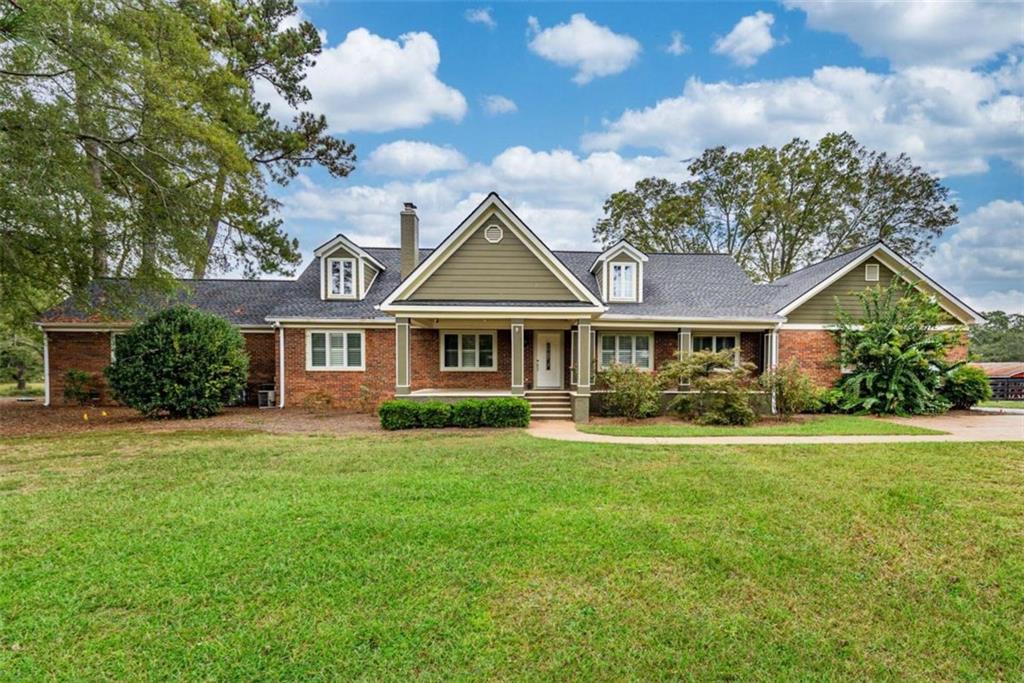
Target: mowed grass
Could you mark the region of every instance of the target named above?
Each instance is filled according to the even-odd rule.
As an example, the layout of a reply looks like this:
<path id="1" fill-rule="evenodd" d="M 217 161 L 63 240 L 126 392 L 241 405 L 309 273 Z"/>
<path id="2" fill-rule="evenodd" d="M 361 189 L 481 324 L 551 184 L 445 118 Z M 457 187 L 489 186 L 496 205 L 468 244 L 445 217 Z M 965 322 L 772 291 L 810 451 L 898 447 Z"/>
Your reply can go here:
<path id="1" fill-rule="evenodd" d="M 42 383 L 36 383 L 28 382 L 24 390 L 19 390 L 16 383 L 0 383 L 0 397 L 18 397 L 25 396 L 38 397 L 44 395 L 44 387 Z"/>
<path id="2" fill-rule="evenodd" d="M 8 680 L 410 680 L 680 680 L 1017 679 L 1024 674 L 1024 444 L 894 444 L 763 447 L 626 447 L 536 440 L 521 432 L 341 438 L 208 433 L 196 434 L 109 433 L 0 443 L 0 678 Z"/>
<path id="3" fill-rule="evenodd" d="M 1019 409 L 1024 410 L 1024 400 L 992 400 L 990 401 L 985 401 L 977 404 L 982 407 Z"/>
<path id="4" fill-rule="evenodd" d="M 914 426 L 901 424 L 870 417 L 847 415 L 821 415 L 810 417 L 801 417 L 791 421 L 763 422 L 749 426 L 706 426 L 683 421 L 673 422 L 660 421 L 613 424 L 604 423 L 579 425 L 578 430 L 589 433 L 619 436 L 684 437 L 715 436 L 809 436 L 832 435 L 937 435 L 945 432 Z"/>

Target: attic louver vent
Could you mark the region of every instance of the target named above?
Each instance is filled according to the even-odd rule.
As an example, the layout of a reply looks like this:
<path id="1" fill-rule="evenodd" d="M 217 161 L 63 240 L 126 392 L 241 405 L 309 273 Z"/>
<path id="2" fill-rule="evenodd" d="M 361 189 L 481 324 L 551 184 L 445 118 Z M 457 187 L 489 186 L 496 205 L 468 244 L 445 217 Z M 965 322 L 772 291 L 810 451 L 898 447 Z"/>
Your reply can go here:
<path id="1" fill-rule="evenodd" d="M 499 243 L 503 237 L 503 229 L 497 225 L 491 225 L 485 228 L 484 236 L 487 241 L 493 244 Z"/>

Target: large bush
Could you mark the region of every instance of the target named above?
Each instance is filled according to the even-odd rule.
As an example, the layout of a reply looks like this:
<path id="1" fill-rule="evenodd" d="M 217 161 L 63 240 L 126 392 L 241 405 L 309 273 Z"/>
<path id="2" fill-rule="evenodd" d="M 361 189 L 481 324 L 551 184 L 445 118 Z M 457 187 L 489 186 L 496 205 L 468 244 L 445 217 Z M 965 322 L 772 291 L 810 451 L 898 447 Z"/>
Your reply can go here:
<path id="1" fill-rule="evenodd" d="M 981 402 L 991 399 L 992 392 L 988 376 L 980 368 L 966 365 L 960 365 L 951 370 L 946 377 L 942 389 L 942 394 L 950 403 L 953 408 L 962 409 L 968 409 Z"/>
<path id="2" fill-rule="evenodd" d="M 217 316 L 184 306 L 176 306 L 155 314 L 118 337 L 116 359 L 105 372 L 116 399 L 148 416 L 167 415 L 173 417 L 199 418 L 216 414 L 226 404 L 236 399 L 245 385 L 249 360 L 244 347 L 244 340 L 238 329 Z"/>
<path id="3" fill-rule="evenodd" d="M 940 393 L 948 365 L 946 358 L 948 352 L 962 339 L 963 328 L 948 328 L 948 316 L 935 300 L 926 296 L 908 283 L 898 280 L 886 288 L 874 287 L 858 294 L 862 310 L 858 318 L 837 307 L 837 324 L 832 331 L 839 350 L 837 362 L 854 370 L 841 380 L 838 386 L 844 392 L 844 409 L 881 414 L 919 414 L 936 412 L 948 409 L 949 403 Z"/>
<path id="4" fill-rule="evenodd" d="M 614 363 L 612 366 L 598 375 L 598 380 L 607 391 L 604 397 L 604 410 L 607 414 L 620 416 L 634 420 L 656 415 L 661 409 L 659 380 L 653 373 L 642 371 L 634 367 Z"/>
<path id="5" fill-rule="evenodd" d="M 758 381 L 759 386 L 769 394 L 769 398 L 774 395 L 776 412 L 784 418 L 789 419 L 792 415 L 809 411 L 815 408 L 818 404 L 817 398 L 820 393 L 812 380 L 800 370 L 798 363 L 795 359 L 787 364 L 762 374 Z"/>
<path id="6" fill-rule="evenodd" d="M 526 399 L 509 397 L 487 399 L 482 402 L 480 424 L 485 427 L 528 427 L 530 420 L 530 406 Z"/>
<path id="7" fill-rule="evenodd" d="M 712 352 L 704 350 L 666 364 L 662 370 L 663 381 L 690 386 L 691 393 L 681 394 L 670 404 L 670 409 L 679 415 L 707 425 L 750 425 L 756 418 L 756 414 L 750 405 L 750 393 L 752 386 L 750 375 L 753 366 L 749 364 L 735 365 L 733 351 Z"/>
<path id="8" fill-rule="evenodd" d="M 449 426 L 451 419 L 452 408 L 449 404 L 438 401 L 428 401 L 419 405 L 419 426 L 426 428 L 443 428 Z"/>

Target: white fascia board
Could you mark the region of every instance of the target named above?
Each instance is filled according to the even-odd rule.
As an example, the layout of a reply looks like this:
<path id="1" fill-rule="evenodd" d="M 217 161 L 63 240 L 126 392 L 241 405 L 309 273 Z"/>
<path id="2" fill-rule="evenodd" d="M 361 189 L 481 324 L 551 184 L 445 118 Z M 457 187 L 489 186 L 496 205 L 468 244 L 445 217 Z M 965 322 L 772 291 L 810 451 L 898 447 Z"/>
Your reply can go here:
<path id="1" fill-rule="evenodd" d="M 382 303 L 380 309 L 390 312 L 393 302 L 406 298 L 417 290 L 458 247 L 470 237 L 470 230 L 485 212 L 493 208 L 502 214 L 508 221 L 513 231 L 526 247 L 547 266 L 565 286 L 577 296 L 588 301 L 599 308 L 602 304 L 578 278 L 569 271 L 553 253 L 518 217 L 497 194 L 492 191 L 477 207 L 431 254 L 418 265 L 413 271 Z"/>
<path id="2" fill-rule="evenodd" d="M 52 322 L 36 322 L 35 325 L 44 331 L 79 331 L 106 332 L 127 329 L 135 324 L 131 322 L 105 322 L 101 323 L 85 322 L 64 322 L 54 321 Z"/>
<path id="3" fill-rule="evenodd" d="M 679 318 L 652 316 L 623 315 L 619 314 L 606 314 L 597 319 L 594 323 L 627 323 L 631 322 L 662 323 L 684 326 L 693 323 L 704 323 L 728 325 L 752 323 L 770 325 L 777 325 L 784 321 L 779 317 L 764 318 L 730 317 L 732 318 L 710 317 L 689 317 Z"/>
<path id="4" fill-rule="evenodd" d="M 398 305 L 389 307 L 386 311 L 400 317 L 448 319 L 452 318 L 545 319 L 559 319 L 585 317 L 590 317 L 600 313 L 602 309 L 588 307 L 570 308 L 518 308 L 505 306 L 497 307 L 443 307 L 403 306 Z"/>
<path id="5" fill-rule="evenodd" d="M 648 256 L 624 239 L 620 240 L 597 256 L 590 269 L 592 274 L 601 263 L 610 259 L 622 252 L 626 252 L 639 262 L 645 263 L 649 260 Z"/>
<path id="6" fill-rule="evenodd" d="M 366 326 L 378 326 L 389 327 L 394 326 L 395 322 L 394 318 L 356 318 L 352 319 L 338 318 L 285 317 L 267 317 L 268 321 L 281 326 L 324 325 L 328 325 L 351 326 L 355 325 Z"/>
<path id="7" fill-rule="evenodd" d="M 339 234 L 331 240 L 317 248 L 313 253 L 317 257 L 322 257 L 331 252 L 338 247 L 342 246 L 352 253 L 370 262 L 381 271 L 386 270 L 385 266 L 371 255 L 342 234 Z"/>

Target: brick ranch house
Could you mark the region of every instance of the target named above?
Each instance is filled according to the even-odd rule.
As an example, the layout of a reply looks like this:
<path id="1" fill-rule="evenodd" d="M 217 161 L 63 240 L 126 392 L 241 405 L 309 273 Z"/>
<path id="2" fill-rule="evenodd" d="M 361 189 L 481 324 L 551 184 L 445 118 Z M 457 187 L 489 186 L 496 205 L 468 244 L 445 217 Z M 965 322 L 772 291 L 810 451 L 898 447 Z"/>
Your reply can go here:
<path id="1" fill-rule="evenodd" d="M 616 362 L 653 370 L 676 355 L 704 349 L 733 350 L 738 361 L 752 362 L 759 371 L 794 360 L 820 384 L 832 384 L 841 371 L 831 362 L 836 349 L 826 327 L 833 322 L 836 303 L 853 312 L 859 311 L 854 291 L 905 277 L 935 297 L 949 314 L 951 324 L 974 324 L 981 316 L 883 243 L 874 243 L 808 267 L 769 284 L 754 284 L 729 255 L 644 253 L 624 241 L 602 251 L 551 251 L 494 192 L 434 249 L 419 248 L 416 207 L 408 203 L 400 213 L 400 248 L 362 248 L 341 234 L 316 249 L 314 259 L 297 279 L 270 281 L 218 280 L 184 281 L 183 300 L 222 316 L 242 330 L 251 359 L 249 387 L 273 386 L 276 407 L 302 406 L 311 396 L 329 396 L 335 406 L 370 411 L 378 402 L 395 396 L 447 400 L 470 396 L 523 395 L 533 403 L 535 416 L 571 416 L 582 422 L 600 405 L 601 389 L 594 383 L 598 371 Z M 46 403 L 61 400 L 65 373 L 73 368 L 99 375 L 116 352 L 116 335 L 133 322 L 92 317 L 69 301 L 45 314 L 39 323 L 45 334 Z M 111 400 L 102 386 L 100 401 Z"/>

